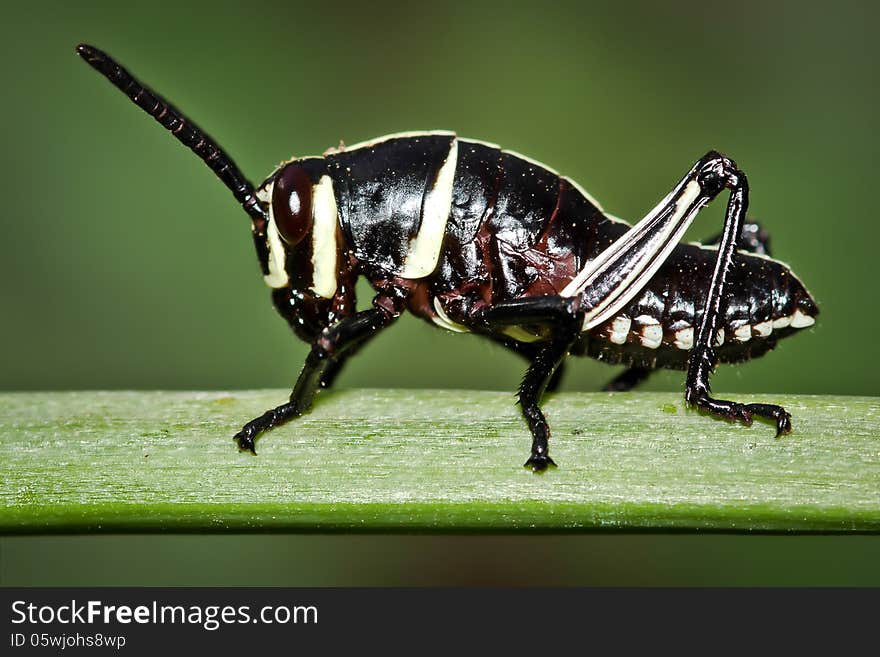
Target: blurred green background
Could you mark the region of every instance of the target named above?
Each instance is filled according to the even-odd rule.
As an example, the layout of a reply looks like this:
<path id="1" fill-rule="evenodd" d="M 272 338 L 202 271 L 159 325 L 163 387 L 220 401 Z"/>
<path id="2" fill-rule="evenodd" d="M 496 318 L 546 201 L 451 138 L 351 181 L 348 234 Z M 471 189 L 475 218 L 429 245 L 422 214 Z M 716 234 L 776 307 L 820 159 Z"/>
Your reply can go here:
<path id="1" fill-rule="evenodd" d="M 281 160 L 396 131 L 444 128 L 523 152 L 575 178 L 616 215 L 635 220 L 665 194 L 697 157 L 712 147 L 728 153 L 750 175 L 753 214 L 770 229 L 776 256 L 789 263 L 814 294 L 823 312 L 815 328 L 754 363 L 721 369 L 713 381 L 716 391 L 875 395 L 879 389 L 875 257 L 880 231 L 874 217 L 877 164 L 877 6 L 842 2 L 823 8 L 795 2 L 522 2 L 337 2 L 6 3 L 0 27 L 4 198 L 0 247 L 0 296 L 2 300 L 0 390 L 115 389 L 234 389 L 290 386 L 307 351 L 274 313 L 256 264 L 246 216 L 205 167 L 73 55 L 74 44 L 87 40 L 112 54 L 211 133 L 257 183 Z M 880 540 L 871 537 L 595 536 L 549 537 L 101 537 L 1 539 L 1 583 L 526 583 L 880 583 Z M 485 388 L 513 390 L 523 369 L 520 360 L 472 337 L 447 334 L 407 317 L 372 343 L 339 379 L 340 386 Z M 565 390 L 594 390 L 617 370 L 585 359 L 570 364 Z M 719 232 L 722 203 L 698 218 L 691 239 Z M 680 391 L 682 373 L 661 373 L 647 387 Z M 259 562 L 245 568 L 243 550 Z"/>

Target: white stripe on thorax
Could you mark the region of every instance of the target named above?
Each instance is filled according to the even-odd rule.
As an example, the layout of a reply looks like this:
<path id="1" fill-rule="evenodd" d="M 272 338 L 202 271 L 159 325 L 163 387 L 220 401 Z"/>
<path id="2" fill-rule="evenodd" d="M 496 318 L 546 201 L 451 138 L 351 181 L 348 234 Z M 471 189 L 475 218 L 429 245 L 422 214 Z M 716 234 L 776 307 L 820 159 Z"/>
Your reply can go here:
<path id="1" fill-rule="evenodd" d="M 457 164 L 458 150 L 457 140 L 453 138 L 447 157 L 439 169 L 433 186 L 426 193 L 419 232 L 410 242 L 408 252 L 400 275 L 405 278 L 416 279 L 427 276 L 433 272 L 437 265 L 446 231 L 447 222 L 451 211 L 454 179 Z"/>
<path id="2" fill-rule="evenodd" d="M 319 297 L 332 298 L 337 290 L 337 246 L 336 239 L 338 214 L 332 180 L 328 175 L 323 175 L 317 184 L 312 187 L 312 213 L 313 217 L 312 244 L 313 283 L 311 288 Z"/>

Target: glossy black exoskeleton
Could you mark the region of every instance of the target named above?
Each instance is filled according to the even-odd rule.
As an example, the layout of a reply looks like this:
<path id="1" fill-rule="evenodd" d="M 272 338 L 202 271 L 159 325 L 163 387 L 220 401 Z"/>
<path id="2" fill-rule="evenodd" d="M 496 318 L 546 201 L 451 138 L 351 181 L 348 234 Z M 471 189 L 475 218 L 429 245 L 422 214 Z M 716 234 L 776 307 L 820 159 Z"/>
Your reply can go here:
<path id="1" fill-rule="evenodd" d="M 737 362 L 765 354 L 781 338 L 813 324 L 819 308 L 788 266 L 770 258 L 767 235 L 758 225 L 746 222 L 748 186 L 745 174 L 728 158 L 712 150 L 698 160 L 670 192 L 644 219 L 632 226 L 607 214 L 577 183 L 522 155 L 447 132 L 401 133 L 281 164 L 255 191 L 229 157 L 206 134 L 99 49 L 80 44 L 77 53 L 206 162 L 231 191 L 250 217 L 258 258 L 277 310 L 312 348 L 288 402 L 245 424 L 235 437 L 240 448 L 253 452 L 257 435 L 308 411 L 318 390 L 331 384 L 346 359 L 406 310 L 448 330 L 482 334 L 525 356 L 530 364 L 518 396 L 533 439 L 527 466 L 539 472 L 553 463 L 548 454 L 549 427 L 537 403 L 546 388 L 555 386 L 562 361 L 569 353 L 629 365 L 606 389 L 629 390 L 656 368 L 687 369 L 685 397 L 689 405 L 748 425 L 756 415 L 774 420 L 778 435 L 791 431 L 790 415 L 779 405 L 723 401 L 710 395 L 709 377 L 717 362 Z M 723 233 L 705 245 L 679 243 L 698 211 L 725 190 L 729 195 Z M 363 275 L 376 291 L 370 310 L 356 311 L 355 282 Z"/>

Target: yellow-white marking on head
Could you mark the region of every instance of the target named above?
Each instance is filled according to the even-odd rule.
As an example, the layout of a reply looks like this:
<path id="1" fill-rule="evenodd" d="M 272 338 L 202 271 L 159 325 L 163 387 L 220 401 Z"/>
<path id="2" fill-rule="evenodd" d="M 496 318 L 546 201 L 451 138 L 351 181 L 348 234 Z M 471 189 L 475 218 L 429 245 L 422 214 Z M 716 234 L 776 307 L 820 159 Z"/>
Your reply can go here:
<path id="1" fill-rule="evenodd" d="M 447 156 L 439 170 L 434 184 L 428 192 L 424 201 L 421 224 L 418 233 L 410 242 L 409 249 L 400 275 L 404 278 L 413 279 L 422 278 L 431 274 L 437 266 L 443 241 L 446 233 L 446 227 L 452 204 L 453 186 L 458 154 L 457 140 L 453 139 Z"/>
<path id="2" fill-rule="evenodd" d="M 261 201 L 268 204 L 269 210 L 269 219 L 266 231 L 266 237 L 268 249 L 268 263 L 269 273 L 263 277 L 266 285 L 274 289 L 286 287 L 289 283 L 289 277 L 285 269 L 286 257 L 286 252 L 275 221 L 271 200 L 274 187 L 274 181 L 258 194 Z"/>
<path id="3" fill-rule="evenodd" d="M 323 175 L 317 184 L 312 187 L 312 213 L 313 217 L 312 244 L 313 283 L 311 288 L 319 297 L 332 298 L 337 290 L 337 246 L 336 239 L 338 214 L 332 180 L 329 176 Z"/>
<path id="4" fill-rule="evenodd" d="M 257 190 L 255 194 L 259 201 L 260 201 L 264 204 L 269 205 L 271 201 L 271 197 L 272 191 L 274 187 L 274 180 L 266 186 L 262 186 Z"/>

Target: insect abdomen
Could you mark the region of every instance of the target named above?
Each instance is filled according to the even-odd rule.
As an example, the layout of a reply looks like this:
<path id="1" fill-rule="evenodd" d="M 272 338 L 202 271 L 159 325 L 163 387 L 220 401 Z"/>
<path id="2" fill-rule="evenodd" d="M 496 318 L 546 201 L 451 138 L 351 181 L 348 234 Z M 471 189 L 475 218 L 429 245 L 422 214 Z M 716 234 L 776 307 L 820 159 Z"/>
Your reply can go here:
<path id="1" fill-rule="evenodd" d="M 646 288 L 615 317 L 590 331 L 589 354 L 602 360 L 654 367 L 684 368 L 696 338 L 717 254 L 717 248 L 688 244 L 678 246 L 666 263 L 661 267 Z M 726 307 L 713 342 L 720 362 L 737 362 L 758 356 L 773 348 L 779 339 L 813 324 L 818 308 L 807 290 L 785 264 L 767 257 L 739 252 L 728 276 Z"/>

